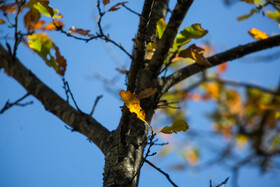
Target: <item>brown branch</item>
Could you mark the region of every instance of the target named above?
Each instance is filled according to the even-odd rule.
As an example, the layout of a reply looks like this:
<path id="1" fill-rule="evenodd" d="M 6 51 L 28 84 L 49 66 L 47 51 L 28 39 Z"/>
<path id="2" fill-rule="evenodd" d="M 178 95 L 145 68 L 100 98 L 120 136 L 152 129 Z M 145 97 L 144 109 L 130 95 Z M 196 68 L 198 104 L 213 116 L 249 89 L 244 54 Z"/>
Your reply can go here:
<path id="1" fill-rule="evenodd" d="M 193 2 L 193 0 L 179 0 L 181 1 L 177 1 L 177 3 L 174 9 L 161 39 L 159 42 L 154 54 L 149 65 L 150 72 L 156 77 L 160 72 L 161 67 L 168 52 L 173 43 L 175 37 L 178 31 L 180 26 Z"/>
<path id="2" fill-rule="evenodd" d="M 206 59 L 213 65 L 209 66 L 203 66 L 196 63 L 193 64 L 179 70 L 169 76 L 163 80 L 162 87 L 162 93 L 166 93 L 168 90 L 170 88 L 181 81 L 193 75 L 220 64 L 224 63 L 225 62 L 237 59 L 249 54 L 266 49 L 274 47 L 280 45 L 280 35 L 276 35 L 267 39 L 249 43 L 244 45 L 241 45 L 221 53 L 212 56 Z"/>
<path id="3" fill-rule="evenodd" d="M 52 90 L 41 81 L 17 59 L 13 59 L 11 55 L 0 45 L 0 68 L 4 68 L 8 75 L 9 75 L 18 81 L 27 91 L 38 99 L 44 106 L 46 110 L 51 112 L 71 127 L 76 131 L 78 131 L 88 137 L 91 141 L 97 145 L 104 154 L 107 152 L 107 147 L 106 140 L 110 133 L 108 130 L 93 118 L 87 115 L 76 110 Z"/>

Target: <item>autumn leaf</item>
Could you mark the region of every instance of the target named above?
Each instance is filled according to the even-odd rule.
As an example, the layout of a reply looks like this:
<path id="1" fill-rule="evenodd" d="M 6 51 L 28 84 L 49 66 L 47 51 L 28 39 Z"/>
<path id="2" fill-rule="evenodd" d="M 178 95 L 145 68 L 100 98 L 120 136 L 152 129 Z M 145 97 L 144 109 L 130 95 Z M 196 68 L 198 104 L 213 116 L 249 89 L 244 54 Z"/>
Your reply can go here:
<path id="1" fill-rule="evenodd" d="M 111 7 L 108 11 L 115 11 L 119 9 L 120 9 L 120 5 L 123 5 L 129 2 L 125 1 L 123 2 L 118 3 Z"/>
<path id="2" fill-rule="evenodd" d="M 74 26 L 72 26 L 69 30 L 68 32 L 72 34 L 73 33 L 74 33 L 87 36 L 91 37 L 95 35 L 92 34 L 89 34 L 90 30 L 85 30 L 78 28 L 77 28 Z"/>
<path id="3" fill-rule="evenodd" d="M 160 132 L 167 134 L 176 133 L 181 131 L 185 131 L 188 130 L 189 127 L 187 123 L 183 120 L 179 119 L 180 120 L 175 120 L 172 124 L 171 126 L 166 126 L 163 128 L 162 128 Z"/>
<path id="4" fill-rule="evenodd" d="M 241 16 L 240 15 L 237 19 L 238 21 L 242 21 L 242 20 L 250 18 L 253 14 L 254 16 L 254 13 L 258 12 L 258 10 L 254 8 L 250 11 L 250 13 L 249 14 L 245 14 Z"/>
<path id="5" fill-rule="evenodd" d="M 138 96 L 139 99 L 144 99 L 148 98 L 152 96 L 157 92 L 157 88 L 148 88 L 144 90 L 139 93 Z"/>
<path id="6" fill-rule="evenodd" d="M 50 5 L 49 7 L 49 2 L 47 1 L 42 1 L 41 3 L 39 2 L 38 2 L 32 6 L 40 12 L 40 14 L 46 15 L 44 16 L 55 18 L 53 19 L 58 19 L 62 18 L 62 16 L 57 9 L 53 9 Z"/>
<path id="7" fill-rule="evenodd" d="M 28 27 L 29 30 L 36 30 L 42 28 L 45 22 L 46 21 L 41 20 L 35 23 L 31 23 Z"/>
<path id="8" fill-rule="evenodd" d="M 184 151 L 183 153 L 185 157 L 185 158 L 191 166 L 192 165 L 197 165 L 197 164 L 199 160 L 200 153 L 199 149 L 192 147 L 188 148 L 190 149 Z"/>
<path id="9" fill-rule="evenodd" d="M 122 70 L 118 68 L 116 68 L 117 71 L 122 74 L 128 74 L 128 71 L 126 70 Z"/>
<path id="10" fill-rule="evenodd" d="M 278 10 L 273 11 L 275 12 L 269 11 L 266 12 L 266 13 L 269 18 L 273 20 L 276 20 L 279 24 L 280 22 L 280 11 Z"/>
<path id="11" fill-rule="evenodd" d="M 259 30 L 255 28 L 253 28 L 247 32 L 254 38 L 258 40 L 266 39 L 270 37 L 270 36 L 266 34 L 266 33 Z"/>
<path id="12" fill-rule="evenodd" d="M 28 35 L 27 38 L 28 38 L 27 45 L 43 59 L 47 65 L 54 68 L 56 72 L 60 75 L 64 75 L 66 68 L 66 61 L 62 55 L 61 57 L 61 55 L 58 48 L 52 41 L 48 36 L 47 34 L 43 33 L 40 33 L 36 34 Z M 55 56 L 52 55 L 51 50 L 54 50 L 55 52 Z"/>
<path id="13" fill-rule="evenodd" d="M 222 64 L 218 66 L 217 74 L 220 75 L 222 75 L 227 69 L 228 68 L 228 64 L 226 63 L 222 63 Z"/>
<path id="14" fill-rule="evenodd" d="M 5 22 L 5 20 L 1 19 L 0 20 L 0 24 L 4 24 Z"/>
<path id="15" fill-rule="evenodd" d="M 140 105 L 140 101 L 134 94 L 129 91 L 124 91 L 123 89 L 120 93 L 120 95 L 123 102 L 124 100 L 125 105 L 129 110 L 131 113 L 135 113 L 136 114 L 138 119 L 142 120 L 145 124 L 149 124 L 145 121 L 145 113 L 142 109 Z"/>
<path id="16" fill-rule="evenodd" d="M 24 23 L 25 27 L 29 30 L 31 30 L 32 24 L 36 24 L 39 20 L 41 16 L 39 11 L 38 10 L 34 8 L 30 8 L 30 10 L 25 14 L 24 19 Z"/>
<path id="17" fill-rule="evenodd" d="M 52 22 L 48 24 L 44 27 L 43 26 L 42 30 L 50 30 L 48 31 L 53 30 L 57 30 L 57 28 L 63 28 L 64 27 L 64 23 L 58 20 L 53 20 Z"/>
<path id="18" fill-rule="evenodd" d="M 157 35 L 160 40 L 166 28 L 167 24 L 164 19 L 165 18 L 161 18 L 156 24 L 156 35 Z"/>
<path id="19" fill-rule="evenodd" d="M 110 0 L 103 0 L 103 4 L 104 6 L 110 3 Z"/>
<path id="20" fill-rule="evenodd" d="M 194 44 L 192 44 L 192 45 L 185 49 L 180 52 L 178 56 L 179 56 L 179 57 L 190 58 L 194 60 L 199 64 L 204 66 L 208 66 L 211 65 L 207 58 L 204 57 L 203 52 L 204 49 L 203 49 L 199 47 Z"/>
<path id="21" fill-rule="evenodd" d="M 246 2 L 250 4 L 253 4 L 254 2 L 254 0 L 242 0 L 240 1 Z"/>
<path id="22" fill-rule="evenodd" d="M 15 8 L 16 3 L 13 3 L 9 4 L 1 5 L 0 8 L 3 12 L 8 14 L 9 13 L 15 14 L 17 11 L 16 10 L 16 6 Z"/>
<path id="23" fill-rule="evenodd" d="M 188 27 L 187 27 L 176 36 L 175 41 L 174 41 L 176 46 L 179 47 L 191 41 L 191 39 L 197 39 L 201 38 L 208 33 L 208 31 L 202 28 L 200 24 L 194 24 Z"/>

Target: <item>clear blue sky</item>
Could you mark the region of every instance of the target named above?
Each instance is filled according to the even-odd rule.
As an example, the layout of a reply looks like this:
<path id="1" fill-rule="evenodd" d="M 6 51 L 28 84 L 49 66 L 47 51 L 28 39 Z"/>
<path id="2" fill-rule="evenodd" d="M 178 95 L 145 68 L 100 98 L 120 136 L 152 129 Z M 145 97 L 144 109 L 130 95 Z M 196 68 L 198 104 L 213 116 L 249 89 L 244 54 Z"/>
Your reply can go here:
<path id="1" fill-rule="evenodd" d="M 104 157 L 95 145 L 87 141 L 86 137 L 78 133 L 73 133 L 65 128 L 65 124 L 49 112 L 45 111 L 43 106 L 33 97 L 29 96 L 26 101 L 33 100 L 34 104 L 24 108 L 14 107 L 0 115 L 0 186 L 7 187 L 60 187 L 102 186 L 102 175 L 104 163 Z M 73 39 L 57 33 L 49 34 L 67 60 L 66 78 L 69 83 L 77 103 L 82 110 L 89 113 L 96 97 L 102 94 L 102 98 L 97 106 L 94 117 L 111 131 L 117 127 L 121 114 L 120 108 L 122 104 L 116 92 L 112 93 L 104 90 L 104 85 L 93 77 L 93 72 L 98 72 L 103 76 L 109 78 L 113 76 L 118 78 L 116 84 L 118 88 L 124 89 L 125 78 L 114 69 L 120 67 L 120 63 L 128 68 L 130 60 L 122 51 L 111 45 L 104 45 L 104 41 L 98 40 L 87 43 Z M 201 23 L 202 27 L 209 30 L 209 34 L 205 37 L 215 45 L 217 53 L 248 42 L 255 41 L 246 33 L 250 28 L 255 27 L 269 34 L 279 33 L 279 27 L 274 23 L 260 15 L 255 15 L 251 19 L 241 22 L 236 22 L 236 17 L 250 12 L 250 7 L 244 3 L 237 3 L 230 7 L 225 7 L 221 0 L 196 0 L 184 21 L 183 27 L 196 23 Z M 278 84 L 280 64 L 276 61 L 254 63 L 253 54 L 240 60 L 229 63 L 229 69 L 224 77 L 236 80 L 256 83 L 273 89 Z M 214 183 L 219 183 L 232 174 L 218 167 L 207 169 L 202 172 L 186 171 L 169 171 L 168 166 L 172 163 L 181 162 L 177 155 L 173 154 L 165 159 L 151 159 L 161 168 L 168 171 L 175 183 L 181 186 L 190 186 L 194 187 L 209 186 L 209 180 L 212 179 Z M 95 1 L 86 0 L 80 1 L 68 0 L 70 1 L 54 1 L 50 4 L 64 15 L 65 28 L 69 28 L 73 25 L 80 28 L 89 29 L 95 34 L 96 29 L 95 18 L 97 14 Z M 105 14 L 103 25 L 105 32 L 110 34 L 111 38 L 120 43 L 130 52 L 132 48 L 132 39 L 136 34 L 139 18 L 122 8 L 119 11 Z M 65 97 L 61 79 L 51 68 L 47 67 L 39 57 L 25 46 L 21 45 L 18 52 L 19 59 L 44 82 L 63 97 Z M 258 169 L 247 169 L 241 170 L 239 182 L 240 186 L 280 186 L 280 179 L 275 174 L 261 175 Z M 8 99 L 13 101 L 24 95 L 26 91 L 14 80 L 1 71 L 0 76 L 0 109 Z M 144 166 L 141 172 L 140 186 L 166 187 L 171 186 L 163 175 L 148 166 Z M 191 103 L 189 107 L 191 118 L 189 123 L 201 127 L 211 127 L 210 121 L 204 118 L 204 112 L 212 109 L 206 104 Z M 128 6 L 141 13 L 143 1 L 129 0 Z M 271 54 L 280 50 L 278 48 L 261 52 L 257 55 Z M 6 27 L 0 26 L 1 34 L 8 31 Z M 109 51 L 115 53 L 110 56 Z"/>

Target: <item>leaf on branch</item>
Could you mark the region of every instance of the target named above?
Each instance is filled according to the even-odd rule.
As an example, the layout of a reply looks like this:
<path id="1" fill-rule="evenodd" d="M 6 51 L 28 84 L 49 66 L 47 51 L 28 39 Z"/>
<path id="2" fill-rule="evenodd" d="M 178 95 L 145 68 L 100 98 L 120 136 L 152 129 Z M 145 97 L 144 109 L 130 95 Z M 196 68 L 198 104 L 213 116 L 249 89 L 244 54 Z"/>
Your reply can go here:
<path id="1" fill-rule="evenodd" d="M 78 28 L 77 28 L 74 26 L 72 26 L 69 30 L 68 32 L 71 34 L 74 33 L 87 36 L 91 37 L 95 35 L 92 34 L 88 34 L 90 33 L 90 30 L 85 30 Z"/>
<path id="2" fill-rule="evenodd" d="M 1 5 L 0 7 L 0 10 L 4 11 L 2 12 L 7 14 L 10 13 L 14 14 L 18 11 L 16 11 L 16 7 L 15 7 L 17 3 L 12 3 L 10 4 Z"/>
<path id="3" fill-rule="evenodd" d="M 110 3 L 110 0 L 103 0 L 103 4 L 104 6 Z"/>
<path id="4" fill-rule="evenodd" d="M 242 20 L 250 18 L 253 14 L 254 16 L 254 13 L 258 12 L 258 10 L 254 8 L 253 8 L 249 14 L 245 14 L 241 16 L 240 15 L 237 19 L 238 21 L 242 21 Z"/>
<path id="5" fill-rule="evenodd" d="M 193 44 L 187 48 L 183 50 L 179 53 L 179 57 L 190 58 L 194 60 L 199 64 L 204 66 L 208 66 L 211 65 L 209 61 L 204 57 L 203 53 L 204 49 L 199 47 L 194 44 Z"/>
<path id="6" fill-rule="evenodd" d="M 34 27 L 34 23 L 35 25 L 39 20 L 41 16 L 39 11 L 36 9 L 32 7 L 25 15 L 24 18 L 24 23 L 25 27 L 29 30 L 33 30 L 30 28 Z"/>
<path id="7" fill-rule="evenodd" d="M 266 39 L 270 37 L 269 35 L 264 32 L 259 30 L 255 28 L 253 28 L 247 32 L 254 38 L 258 40 Z"/>
<path id="8" fill-rule="evenodd" d="M 259 7 L 265 5 L 266 1 L 265 3 L 265 0 L 254 0 L 254 3 L 256 7 Z"/>
<path id="9" fill-rule="evenodd" d="M 279 24 L 280 22 L 280 11 L 278 10 L 273 11 L 275 12 L 270 11 L 266 11 L 267 16 L 271 19 L 274 20 L 276 20 Z"/>
<path id="10" fill-rule="evenodd" d="M 53 30 L 57 30 L 57 28 L 63 28 L 64 27 L 64 23 L 58 20 L 53 20 L 52 22 L 48 24 L 44 27 L 43 26 L 42 30 L 50 30 L 48 31 Z"/>
<path id="11" fill-rule="evenodd" d="M 242 0 L 240 1 L 246 2 L 250 4 L 253 4 L 254 2 L 254 0 Z"/>
<path id="12" fill-rule="evenodd" d="M 128 71 L 126 70 L 122 70 L 118 68 L 116 68 L 117 71 L 122 74 L 128 74 Z"/>
<path id="13" fill-rule="evenodd" d="M 166 28 L 167 24 L 164 19 L 165 18 L 161 18 L 156 24 L 156 35 L 157 35 L 160 40 Z"/>
<path id="14" fill-rule="evenodd" d="M 147 124 L 148 124 L 145 120 L 145 113 L 142 109 L 140 105 L 140 101 L 134 94 L 129 91 L 124 91 L 123 89 L 120 93 L 120 95 L 123 102 L 124 100 L 125 105 L 129 110 L 131 113 L 135 113 L 137 116 L 137 118 L 141 120 Z"/>
<path id="15" fill-rule="evenodd" d="M 144 90 L 139 93 L 138 96 L 139 99 L 144 99 L 148 98 L 152 96 L 157 92 L 157 88 L 148 88 Z"/>
<path id="16" fill-rule="evenodd" d="M 57 9 L 53 9 L 50 5 L 49 7 L 49 1 L 44 1 L 40 2 L 37 2 L 37 3 L 33 5 L 35 9 L 37 9 L 40 13 L 41 14 L 46 15 L 44 16 L 55 18 L 53 19 L 58 19 L 62 18 L 62 16 Z"/>
<path id="17" fill-rule="evenodd" d="M 118 3 L 111 7 L 108 11 L 115 11 L 119 9 L 120 9 L 120 5 L 123 5 L 129 2 L 125 1 L 123 2 Z"/>
<path id="18" fill-rule="evenodd" d="M 0 20 L 0 24 L 4 24 L 5 22 L 5 20 L 1 19 Z"/>
<path id="19" fill-rule="evenodd" d="M 175 120 L 172 124 L 172 126 L 166 126 L 163 128 L 162 128 L 160 132 L 167 134 L 177 133 L 178 132 L 183 131 L 187 131 L 189 128 L 188 124 L 183 120 L 179 119 L 180 120 Z"/>
<path id="20" fill-rule="evenodd" d="M 61 55 L 58 48 L 52 41 L 48 36 L 47 34 L 43 33 L 40 33 L 36 34 L 29 35 L 26 37 L 30 40 L 27 41 L 27 45 L 34 51 L 44 60 L 47 65 L 54 68 L 56 72 L 60 75 L 64 75 L 66 68 L 66 61 L 62 55 L 61 57 Z M 51 53 L 51 52 L 52 48 L 55 52 L 55 58 Z"/>
<path id="21" fill-rule="evenodd" d="M 201 24 L 194 24 L 188 27 L 187 27 L 176 36 L 175 41 L 176 46 L 179 47 L 191 41 L 191 39 L 197 39 L 201 38 L 207 34 L 208 32 L 208 31 L 202 28 L 201 29 Z"/>

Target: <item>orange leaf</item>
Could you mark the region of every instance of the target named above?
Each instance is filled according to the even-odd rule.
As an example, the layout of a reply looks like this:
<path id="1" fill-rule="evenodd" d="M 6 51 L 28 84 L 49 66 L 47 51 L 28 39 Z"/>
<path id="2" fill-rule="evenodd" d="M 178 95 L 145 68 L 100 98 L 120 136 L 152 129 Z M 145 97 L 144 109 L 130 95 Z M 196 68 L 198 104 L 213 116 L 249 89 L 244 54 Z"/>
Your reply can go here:
<path id="1" fill-rule="evenodd" d="M 11 13 L 15 14 L 17 12 L 15 7 L 16 3 L 10 3 L 12 4 L 1 5 L 0 9 L 3 10 L 4 13 Z"/>
<path id="2" fill-rule="evenodd" d="M 56 29 L 61 27 L 62 29 L 64 27 L 64 23 L 58 20 L 54 20 L 54 21 L 50 23 L 41 29 L 46 30 L 56 30 Z"/>
<path id="3" fill-rule="evenodd" d="M 0 20 L 0 24 L 4 24 L 5 22 L 5 20 L 1 19 Z"/>
<path id="4" fill-rule="evenodd" d="M 110 3 L 110 0 L 103 0 L 103 5 L 106 5 Z"/>
<path id="5" fill-rule="evenodd" d="M 62 75 L 63 76 L 64 76 L 66 69 L 66 61 L 64 57 L 62 56 L 61 55 L 61 54 L 58 47 L 55 45 L 54 44 L 55 54 L 56 56 L 57 70 L 56 70 L 58 74 Z"/>
<path id="6" fill-rule="evenodd" d="M 129 91 L 124 91 L 123 89 L 120 93 L 121 98 L 124 102 L 126 106 L 129 110 L 131 113 L 135 113 L 137 116 L 137 118 L 141 120 L 147 124 L 148 124 L 145 120 L 145 113 L 142 109 L 140 105 L 140 101 L 134 94 Z"/>
<path id="7" fill-rule="evenodd" d="M 194 60 L 199 64 L 205 66 L 211 65 L 209 61 L 204 57 L 203 53 L 204 49 L 199 47 L 194 44 L 191 45 L 187 48 L 181 51 L 179 55 L 179 57 L 190 58 Z"/>
<path id="8" fill-rule="evenodd" d="M 270 37 L 269 35 L 264 32 L 261 31 L 255 28 L 253 28 L 247 32 L 254 38 L 258 40 L 266 39 Z"/>
<path id="9" fill-rule="evenodd" d="M 89 34 L 90 30 L 85 30 L 78 28 L 77 28 L 74 26 L 72 26 L 69 30 L 68 32 L 72 34 L 73 33 L 80 34 L 81 35 L 85 35 L 90 37 L 95 36 L 93 34 Z"/>
<path id="10" fill-rule="evenodd" d="M 123 2 L 117 3 L 117 4 L 111 7 L 108 11 L 115 11 L 119 9 L 121 8 L 118 6 L 123 5 L 129 2 L 125 1 Z"/>
<path id="11" fill-rule="evenodd" d="M 138 96 L 139 99 L 143 99 L 148 98 L 152 96 L 157 92 L 157 88 L 148 88 L 144 90 L 139 93 Z"/>
<path id="12" fill-rule="evenodd" d="M 116 68 L 117 71 L 122 74 L 128 74 L 128 71 L 126 70 L 122 70 L 118 68 Z"/>
<path id="13" fill-rule="evenodd" d="M 226 63 L 222 63 L 222 64 L 218 66 L 218 72 L 217 70 L 218 75 L 220 75 L 224 73 L 227 69 L 228 64 Z"/>

